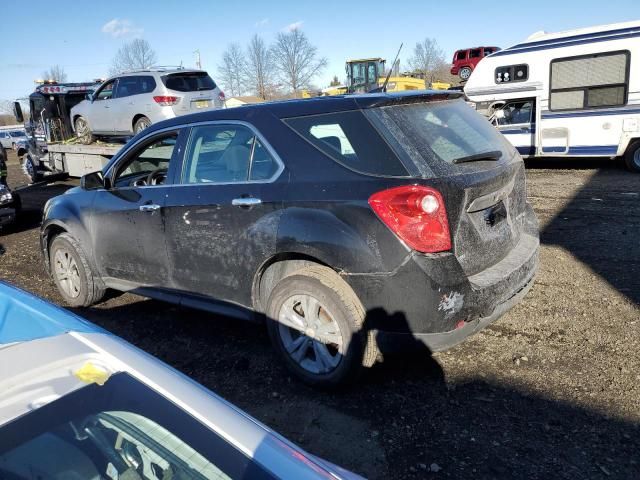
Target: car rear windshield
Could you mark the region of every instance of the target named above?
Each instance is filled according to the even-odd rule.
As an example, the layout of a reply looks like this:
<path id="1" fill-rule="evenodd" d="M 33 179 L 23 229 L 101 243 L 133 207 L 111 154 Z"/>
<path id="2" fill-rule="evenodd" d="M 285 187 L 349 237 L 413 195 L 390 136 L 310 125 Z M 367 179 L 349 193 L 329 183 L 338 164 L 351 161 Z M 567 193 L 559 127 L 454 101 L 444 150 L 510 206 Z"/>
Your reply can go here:
<path id="1" fill-rule="evenodd" d="M 422 175 L 444 174 L 474 165 L 474 168 L 481 168 L 478 162 L 486 166 L 495 164 L 497 160 L 509 159 L 514 155 L 514 150 L 487 120 L 471 108 L 461 99 L 436 101 L 385 106 L 371 109 L 369 113 L 385 127 L 380 130 L 391 136 L 395 142 L 390 142 L 402 149 L 405 156 L 409 156 Z"/>
<path id="2" fill-rule="evenodd" d="M 284 122 L 306 140 L 336 162 L 350 169 L 360 173 L 379 176 L 407 176 L 408 173 L 397 156 L 360 110 L 290 118 Z"/>
<path id="3" fill-rule="evenodd" d="M 187 73 L 177 73 L 163 76 L 162 80 L 166 88 L 171 90 L 183 92 L 199 91 L 208 90 L 212 90 L 216 88 L 216 84 L 206 72 L 189 72 Z"/>

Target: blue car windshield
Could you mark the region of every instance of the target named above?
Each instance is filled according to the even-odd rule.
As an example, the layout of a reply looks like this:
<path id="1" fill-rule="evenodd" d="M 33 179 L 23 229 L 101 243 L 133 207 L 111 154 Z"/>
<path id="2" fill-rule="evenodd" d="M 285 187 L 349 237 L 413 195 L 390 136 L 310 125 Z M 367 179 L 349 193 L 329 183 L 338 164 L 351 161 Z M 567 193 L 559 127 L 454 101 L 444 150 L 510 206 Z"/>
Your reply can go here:
<path id="1" fill-rule="evenodd" d="M 183 410 L 127 373 L 114 374 L 103 386 L 92 384 L 64 396 L 28 414 L 0 427 L 0 479 L 66 478 L 113 479 L 117 478 L 158 480 L 167 479 L 265 479 L 273 477 L 245 455 Z"/>

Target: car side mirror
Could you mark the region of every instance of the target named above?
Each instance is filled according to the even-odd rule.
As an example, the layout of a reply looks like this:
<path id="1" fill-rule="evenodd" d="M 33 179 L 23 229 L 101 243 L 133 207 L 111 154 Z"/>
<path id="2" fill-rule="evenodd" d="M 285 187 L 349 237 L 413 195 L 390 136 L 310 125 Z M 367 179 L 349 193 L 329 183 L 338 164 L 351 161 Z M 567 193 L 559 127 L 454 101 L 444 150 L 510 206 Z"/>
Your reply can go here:
<path id="1" fill-rule="evenodd" d="M 93 102 L 93 94 L 89 93 L 88 92 L 85 96 L 85 99 L 89 101 L 89 102 Z"/>
<path id="2" fill-rule="evenodd" d="M 20 103 L 18 102 L 14 102 L 14 117 L 16 118 L 17 122 L 22 123 L 24 122 L 24 119 Z"/>
<path id="3" fill-rule="evenodd" d="M 107 188 L 108 181 L 104 177 L 102 171 L 97 171 L 85 175 L 81 177 L 80 183 L 80 187 L 84 190 L 94 190 L 102 188 Z"/>

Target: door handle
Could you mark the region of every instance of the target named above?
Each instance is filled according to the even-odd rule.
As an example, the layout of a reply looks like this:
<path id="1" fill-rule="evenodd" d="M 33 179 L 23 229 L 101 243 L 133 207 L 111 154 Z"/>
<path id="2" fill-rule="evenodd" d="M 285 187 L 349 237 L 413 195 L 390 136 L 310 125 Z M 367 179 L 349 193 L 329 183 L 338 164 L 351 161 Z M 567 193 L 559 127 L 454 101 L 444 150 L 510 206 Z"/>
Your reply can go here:
<path id="1" fill-rule="evenodd" d="M 262 203 L 261 199 L 256 198 L 252 197 L 243 197 L 241 198 L 237 198 L 232 200 L 232 205 L 235 206 L 251 206 L 258 205 Z"/>
<path id="2" fill-rule="evenodd" d="M 160 209 L 161 207 L 160 205 L 156 204 L 147 204 L 145 205 L 141 205 L 138 209 L 142 212 L 154 212 Z"/>

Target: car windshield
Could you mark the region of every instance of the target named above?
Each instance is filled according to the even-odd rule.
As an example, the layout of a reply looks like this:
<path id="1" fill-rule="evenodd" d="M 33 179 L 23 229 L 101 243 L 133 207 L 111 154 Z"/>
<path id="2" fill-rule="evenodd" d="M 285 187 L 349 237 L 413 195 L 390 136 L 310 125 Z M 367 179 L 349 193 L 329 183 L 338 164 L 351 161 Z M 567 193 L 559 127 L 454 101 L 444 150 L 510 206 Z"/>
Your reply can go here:
<path id="1" fill-rule="evenodd" d="M 125 372 L 110 377 L 103 386 L 92 384 L 62 397 L 0 428 L 0 479 L 58 478 L 159 480 L 170 479 L 208 479 L 271 478 L 261 467 L 183 410 Z"/>
<path id="2" fill-rule="evenodd" d="M 382 122 L 386 128 L 381 130 L 392 137 L 391 143 L 410 157 L 423 174 L 446 174 L 454 169 L 465 168 L 469 165 L 484 161 L 495 163 L 497 151 L 503 159 L 510 159 L 514 153 L 513 149 L 490 123 L 461 100 L 461 99 L 393 105 L 371 109 L 371 114 Z M 467 158 L 474 158 L 476 162 L 468 162 Z M 487 151 L 492 153 L 488 157 L 484 155 Z"/>
<path id="3" fill-rule="evenodd" d="M 216 88 L 216 84 L 206 72 L 191 72 L 189 73 L 180 73 L 167 75 L 162 77 L 162 81 L 167 89 L 183 92 L 199 91 L 204 90 L 212 90 Z"/>

